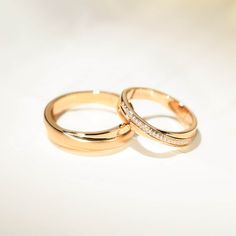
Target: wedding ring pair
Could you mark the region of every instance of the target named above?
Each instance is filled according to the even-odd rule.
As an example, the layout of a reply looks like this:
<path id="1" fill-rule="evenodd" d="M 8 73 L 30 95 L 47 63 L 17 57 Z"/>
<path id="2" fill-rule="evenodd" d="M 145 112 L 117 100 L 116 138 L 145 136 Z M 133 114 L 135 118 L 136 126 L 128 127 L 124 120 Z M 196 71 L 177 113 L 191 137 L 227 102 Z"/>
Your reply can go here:
<path id="1" fill-rule="evenodd" d="M 124 90 L 120 96 L 114 93 L 99 91 L 83 91 L 70 93 L 56 98 L 53 100 L 46 106 L 44 114 L 45 123 L 50 140 L 54 143 L 64 148 L 77 151 L 87 152 L 111 150 L 112 149 L 119 148 L 132 138 L 135 133 L 163 143 L 171 146 L 180 147 L 189 145 L 195 138 L 197 131 L 197 120 L 194 114 L 185 106 L 180 102 L 169 95 L 154 89 L 137 87 L 133 87 Z M 110 129 L 96 132 L 84 132 L 71 130 L 61 127 L 57 122 L 60 116 L 66 112 L 80 105 L 90 103 L 98 103 L 110 106 L 116 110 L 123 122 L 117 126 Z M 142 117 L 136 113 L 132 104 L 134 99 L 147 99 L 163 105 L 172 111 L 183 127 L 183 131 L 178 132 L 163 130 L 153 126 Z"/>

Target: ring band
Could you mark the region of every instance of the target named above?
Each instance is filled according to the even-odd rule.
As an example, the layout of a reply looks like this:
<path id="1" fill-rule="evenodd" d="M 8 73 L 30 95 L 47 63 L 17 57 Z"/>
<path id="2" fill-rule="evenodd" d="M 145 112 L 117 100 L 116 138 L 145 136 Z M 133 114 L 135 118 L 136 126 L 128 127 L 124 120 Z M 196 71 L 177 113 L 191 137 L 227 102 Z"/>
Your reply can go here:
<path id="1" fill-rule="evenodd" d="M 106 130 L 94 132 L 84 132 L 69 130 L 62 127 L 57 124 L 57 121 L 60 116 L 67 111 L 82 104 L 91 103 L 99 103 L 116 108 L 119 98 L 117 94 L 107 92 L 99 91 L 84 91 L 82 92 L 75 92 L 63 95 L 51 101 L 46 107 L 44 113 L 45 124 L 47 129 L 50 140 L 54 143 L 62 147 L 73 150 L 80 151 L 102 151 L 121 147 L 124 143 L 130 139 L 134 134 L 129 125 L 130 124 L 122 124 L 116 127 Z"/>
<path id="2" fill-rule="evenodd" d="M 136 87 L 130 88 L 124 90 L 121 95 L 120 100 L 118 104 L 118 112 L 125 123 L 130 123 L 131 128 L 137 133 L 139 134 L 172 146 L 185 146 L 190 144 L 193 140 L 196 135 L 197 131 L 197 120 L 194 114 L 185 106 L 180 102 L 174 98 L 162 92 L 153 89 L 145 88 L 141 88 Z M 159 103 L 165 106 L 175 113 L 177 117 L 181 124 L 185 127 L 185 131 L 176 132 L 168 131 L 159 129 L 153 126 L 146 121 L 135 112 L 132 105 L 130 101 L 133 99 L 146 99 L 154 101 Z"/>

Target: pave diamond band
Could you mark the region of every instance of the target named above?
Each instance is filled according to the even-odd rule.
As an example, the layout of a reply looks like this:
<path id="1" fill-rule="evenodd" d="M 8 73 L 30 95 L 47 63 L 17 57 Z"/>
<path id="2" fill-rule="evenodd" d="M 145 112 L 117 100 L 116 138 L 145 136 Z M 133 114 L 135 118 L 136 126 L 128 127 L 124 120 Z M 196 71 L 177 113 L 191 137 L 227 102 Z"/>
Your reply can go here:
<path id="1" fill-rule="evenodd" d="M 137 133 L 172 146 L 186 146 L 192 142 L 196 134 L 197 125 L 197 121 L 193 113 L 187 108 L 180 103 L 180 102 L 166 94 L 163 93 L 156 90 L 145 88 L 130 88 L 125 90 L 124 90 L 121 96 L 120 101 L 118 105 L 118 110 L 121 117 L 125 121 L 131 124 L 131 126 Z M 150 124 L 136 113 L 129 101 L 136 98 L 141 99 L 149 99 L 160 103 L 165 105 L 173 111 L 181 122 L 186 128 L 183 132 L 173 132 L 161 130 L 155 127 Z"/>

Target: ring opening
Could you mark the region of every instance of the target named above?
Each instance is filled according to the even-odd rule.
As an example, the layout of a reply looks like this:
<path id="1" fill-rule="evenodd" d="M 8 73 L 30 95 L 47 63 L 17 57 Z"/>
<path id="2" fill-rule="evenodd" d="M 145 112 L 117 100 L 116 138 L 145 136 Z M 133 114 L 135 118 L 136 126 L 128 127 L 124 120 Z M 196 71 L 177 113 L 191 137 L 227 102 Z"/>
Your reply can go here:
<path id="1" fill-rule="evenodd" d="M 191 128 L 193 124 L 194 124 L 196 120 L 192 112 L 180 102 L 168 95 L 159 91 L 145 88 L 134 88 L 136 89 L 132 89 L 128 90 L 127 94 L 127 98 L 129 102 L 133 99 L 147 99 L 161 104 L 168 108 L 175 113 L 178 119 L 182 125 L 186 128 Z"/>

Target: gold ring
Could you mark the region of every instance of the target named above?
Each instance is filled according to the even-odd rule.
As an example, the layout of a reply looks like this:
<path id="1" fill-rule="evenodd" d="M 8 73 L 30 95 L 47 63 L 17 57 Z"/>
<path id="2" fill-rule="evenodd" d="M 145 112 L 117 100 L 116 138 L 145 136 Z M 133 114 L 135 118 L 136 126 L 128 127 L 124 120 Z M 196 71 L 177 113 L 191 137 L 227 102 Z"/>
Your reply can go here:
<path id="1" fill-rule="evenodd" d="M 130 124 L 132 130 L 139 134 L 147 137 L 157 141 L 157 140 L 169 145 L 174 146 L 185 146 L 190 144 L 193 140 L 196 135 L 197 131 L 197 120 L 194 114 L 185 106 L 180 102 L 174 98 L 162 92 L 153 89 L 145 88 L 141 88 L 135 87 L 126 89 L 122 93 L 118 105 L 118 112 L 125 123 Z M 175 113 L 180 123 L 184 126 L 184 130 L 179 132 L 175 132 L 158 129 L 150 124 L 136 113 L 133 108 L 131 101 L 133 99 L 146 99 L 154 101 L 159 103 L 165 106 Z"/>
<path id="2" fill-rule="evenodd" d="M 119 98 L 117 94 L 100 91 L 84 91 L 82 92 L 75 92 L 63 95 L 51 101 L 46 107 L 44 113 L 45 124 L 48 132 L 49 139 L 54 143 L 62 147 L 73 150 L 80 151 L 102 151 L 121 147 L 124 143 L 130 139 L 134 134 L 129 125 L 130 124 L 121 124 L 116 127 L 106 130 L 94 132 L 83 132 L 70 130 L 59 126 L 57 123 L 58 118 L 67 111 L 82 104 L 91 103 L 99 103 L 116 108 Z"/>

